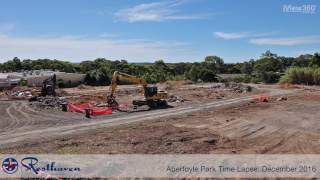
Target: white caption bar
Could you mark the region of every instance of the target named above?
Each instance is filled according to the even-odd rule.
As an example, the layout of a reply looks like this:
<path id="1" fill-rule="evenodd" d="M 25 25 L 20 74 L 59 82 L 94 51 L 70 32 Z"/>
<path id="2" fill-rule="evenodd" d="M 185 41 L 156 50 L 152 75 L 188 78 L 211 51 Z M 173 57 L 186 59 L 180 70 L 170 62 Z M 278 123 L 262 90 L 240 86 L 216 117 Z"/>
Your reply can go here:
<path id="1" fill-rule="evenodd" d="M 86 154 L 78 155 L 62 155 L 30 154 L 20 155 L 9 154 L 0 156 L 1 169 L 0 174 L 0 178 L 27 178 L 31 177 L 52 178 L 91 178 L 95 177 L 106 178 L 198 178 L 252 178 L 285 177 L 308 178 L 315 177 L 320 178 L 320 155 L 303 155 L 299 154 L 285 155 L 230 155 L 226 154 L 204 155 L 112 155 L 90 155 Z"/>

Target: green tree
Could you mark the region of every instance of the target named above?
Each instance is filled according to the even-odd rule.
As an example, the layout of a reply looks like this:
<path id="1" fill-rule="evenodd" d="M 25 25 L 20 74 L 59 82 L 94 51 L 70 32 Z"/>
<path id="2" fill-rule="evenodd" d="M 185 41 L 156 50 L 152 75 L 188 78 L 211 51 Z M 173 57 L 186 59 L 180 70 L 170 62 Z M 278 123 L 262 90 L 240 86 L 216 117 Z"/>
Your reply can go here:
<path id="1" fill-rule="evenodd" d="M 276 59 L 277 58 L 277 54 L 272 53 L 270 50 L 268 50 L 264 53 L 262 53 L 261 58 L 275 58 Z"/>
<path id="2" fill-rule="evenodd" d="M 213 82 L 217 81 L 217 78 L 215 72 L 213 70 L 206 68 L 202 68 L 200 71 L 200 72 L 199 76 L 202 81 L 207 82 Z"/>
<path id="3" fill-rule="evenodd" d="M 96 70 L 92 70 L 86 74 L 85 79 L 86 84 L 91 85 L 98 86 L 102 86 L 109 85 L 111 80 L 109 76 L 109 73 L 106 67 L 102 67 Z"/>
<path id="4" fill-rule="evenodd" d="M 312 67 L 320 67 L 320 57 L 319 53 L 315 53 L 310 62 L 309 66 Z"/>
<path id="5" fill-rule="evenodd" d="M 310 64 L 310 62 L 313 57 L 311 54 L 307 54 L 303 55 L 298 56 L 300 57 L 295 58 L 292 64 L 292 66 L 303 67 L 308 67 Z"/>
<path id="6" fill-rule="evenodd" d="M 187 74 L 186 73 L 187 79 L 197 82 L 195 81 L 201 80 L 200 77 L 201 67 L 199 63 L 194 63 L 191 67 L 191 68 Z"/>
<path id="7" fill-rule="evenodd" d="M 21 65 L 21 60 L 19 58 L 15 57 L 14 57 L 12 61 L 13 61 L 14 67 L 14 71 L 20 71 L 22 66 Z"/>
<path id="8" fill-rule="evenodd" d="M 251 75 L 253 71 L 254 65 L 254 60 L 252 59 L 248 62 L 244 62 L 241 67 L 241 72 L 247 75 Z"/>
<path id="9" fill-rule="evenodd" d="M 86 73 L 90 71 L 98 69 L 98 65 L 92 61 L 82 61 L 80 64 L 80 69 L 82 73 Z"/>
<path id="10" fill-rule="evenodd" d="M 281 67 L 282 67 L 281 63 L 278 59 L 271 57 L 272 58 L 267 58 L 263 57 L 263 58 L 257 60 L 254 65 L 254 71 L 258 73 L 261 72 L 266 72 L 270 71 L 273 72 L 277 72 L 281 71 Z"/>
<path id="11" fill-rule="evenodd" d="M 4 72 L 4 66 L 1 62 L 0 65 L 0 72 Z"/>
<path id="12" fill-rule="evenodd" d="M 169 79 L 170 76 L 173 75 L 171 71 L 171 70 L 167 64 L 165 64 L 163 60 L 156 60 L 153 65 L 148 68 L 150 68 L 149 72 L 153 74 L 153 79 L 157 80 L 155 81 L 158 82 L 163 82 Z"/>
<path id="13" fill-rule="evenodd" d="M 194 81 L 196 81 L 200 80 L 206 82 L 212 82 L 217 81 L 216 73 L 212 67 L 211 60 L 207 61 L 205 60 L 204 62 L 198 63 L 194 63 L 189 71 L 186 75 L 187 75 L 187 79 Z"/>
<path id="14" fill-rule="evenodd" d="M 223 73 L 224 69 L 224 63 L 223 59 L 217 56 L 209 56 L 205 57 L 205 59 L 204 63 L 206 63 L 211 70 L 218 73 Z"/>
<path id="15" fill-rule="evenodd" d="M 22 61 L 21 64 L 23 70 L 32 70 L 32 61 L 30 59 L 26 59 Z"/>
<path id="16" fill-rule="evenodd" d="M 278 57 L 278 58 L 281 63 L 281 72 L 283 72 L 289 67 L 293 64 L 295 58 L 291 57 L 287 57 L 281 56 L 283 57 Z"/>

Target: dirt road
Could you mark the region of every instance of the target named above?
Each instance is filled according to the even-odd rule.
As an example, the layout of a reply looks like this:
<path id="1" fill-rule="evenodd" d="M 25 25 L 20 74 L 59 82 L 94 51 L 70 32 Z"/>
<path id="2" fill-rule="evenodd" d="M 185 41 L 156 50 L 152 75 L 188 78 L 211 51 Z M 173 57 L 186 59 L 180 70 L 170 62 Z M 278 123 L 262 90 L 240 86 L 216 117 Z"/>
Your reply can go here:
<path id="1" fill-rule="evenodd" d="M 92 120 L 85 119 L 82 115 L 72 114 L 66 113 L 64 114 L 60 112 L 50 114 L 43 112 L 36 112 L 29 108 L 26 102 L 1 102 L 1 106 L 7 108 L 2 108 L 3 120 L 1 125 L 0 142 L 1 147 L 6 147 L 17 144 L 21 142 L 33 142 L 44 141 L 63 136 L 79 134 L 91 131 L 95 131 L 98 129 L 121 125 L 138 122 L 163 118 L 171 118 L 178 117 L 182 115 L 191 114 L 231 105 L 232 104 L 239 104 L 251 101 L 257 96 L 244 96 L 246 97 L 232 98 L 232 99 L 216 101 L 204 103 L 195 103 L 175 108 L 129 114 L 117 114 L 107 117 L 99 118 Z M 284 94 L 292 93 L 292 90 L 279 90 L 269 89 L 271 97 Z M 39 121 L 34 121 L 34 119 L 42 119 Z"/>

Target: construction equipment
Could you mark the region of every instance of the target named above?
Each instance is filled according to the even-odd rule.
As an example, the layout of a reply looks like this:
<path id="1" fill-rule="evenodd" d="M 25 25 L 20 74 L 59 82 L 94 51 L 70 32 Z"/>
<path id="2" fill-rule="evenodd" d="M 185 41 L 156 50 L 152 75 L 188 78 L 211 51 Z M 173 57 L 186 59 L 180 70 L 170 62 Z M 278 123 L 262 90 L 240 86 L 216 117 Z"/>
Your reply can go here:
<path id="1" fill-rule="evenodd" d="M 45 97 L 46 96 L 56 96 L 55 87 L 56 89 L 56 76 L 54 73 L 54 75 L 43 81 L 41 92 L 41 96 Z"/>
<path id="2" fill-rule="evenodd" d="M 113 75 L 111 84 L 110 89 L 111 92 L 109 96 L 107 96 L 107 100 L 108 106 L 112 107 L 114 109 L 118 109 L 118 104 L 115 98 L 114 93 L 119 83 L 124 82 L 130 83 L 131 84 L 135 84 L 142 85 L 143 88 L 144 98 L 143 100 L 133 100 L 133 104 L 135 107 L 138 106 L 148 105 L 149 107 L 153 109 L 167 106 L 167 103 L 165 99 L 167 99 L 167 92 L 163 91 L 158 91 L 157 86 L 152 86 L 147 84 L 145 80 L 143 78 L 134 76 L 124 73 L 116 71 L 115 71 Z"/>
<path id="3" fill-rule="evenodd" d="M 55 74 L 51 76 L 43 81 L 42 85 L 41 92 L 39 90 L 33 89 L 31 93 L 33 97 L 30 98 L 29 101 L 35 101 L 39 98 L 37 97 L 55 96 L 56 96 L 56 90 L 55 92 L 56 84 L 56 76 Z"/>

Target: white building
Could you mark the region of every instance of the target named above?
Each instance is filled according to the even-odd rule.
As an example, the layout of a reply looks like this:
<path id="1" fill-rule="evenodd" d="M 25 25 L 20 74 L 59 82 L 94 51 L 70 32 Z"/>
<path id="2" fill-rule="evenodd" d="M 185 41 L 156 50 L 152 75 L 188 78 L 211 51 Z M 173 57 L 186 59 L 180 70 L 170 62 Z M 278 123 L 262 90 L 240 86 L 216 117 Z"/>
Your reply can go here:
<path id="1" fill-rule="evenodd" d="M 74 86 L 82 84 L 84 82 L 85 74 L 71 73 L 60 72 L 56 71 L 46 70 L 33 70 L 31 71 L 16 72 L 8 73 L 0 73 L 0 87 L 1 89 L 10 87 L 18 85 L 21 80 L 25 80 L 26 81 L 28 86 L 31 87 L 41 87 L 44 80 L 55 74 L 56 74 L 58 83 L 62 83 L 66 84 L 70 86 Z"/>
<path id="2" fill-rule="evenodd" d="M 14 75 L 5 73 L 0 73 L 0 89 L 7 88 L 18 85 L 21 80 L 21 77 L 19 76 Z"/>

